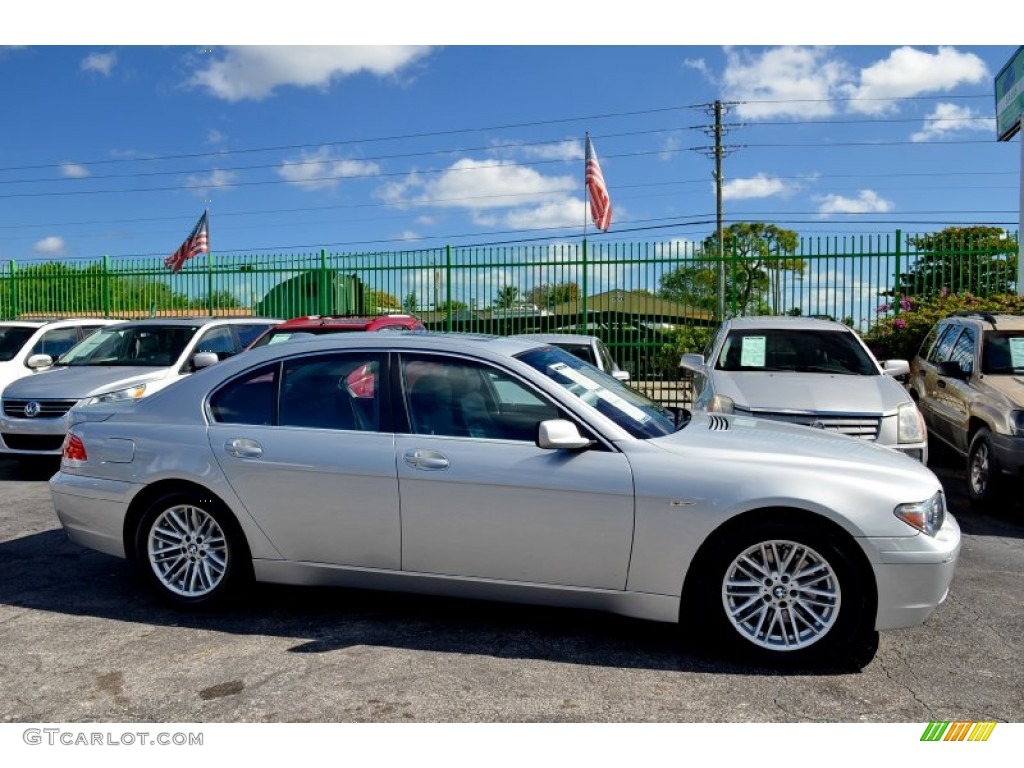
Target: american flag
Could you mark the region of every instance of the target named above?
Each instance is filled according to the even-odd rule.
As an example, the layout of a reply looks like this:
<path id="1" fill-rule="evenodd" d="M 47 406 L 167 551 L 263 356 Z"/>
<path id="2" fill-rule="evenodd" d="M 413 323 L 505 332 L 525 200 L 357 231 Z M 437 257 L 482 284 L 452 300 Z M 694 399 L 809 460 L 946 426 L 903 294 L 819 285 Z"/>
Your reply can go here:
<path id="1" fill-rule="evenodd" d="M 186 261 L 201 253 L 209 253 L 208 222 L 208 210 L 202 216 L 189 236 L 181 245 L 174 254 L 164 259 L 165 265 L 175 273 L 179 272 Z"/>
<path id="2" fill-rule="evenodd" d="M 612 208 L 608 192 L 594 147 L 587 133 L 585 155 L 585 182 L 589 194 L 591 214 L 595 226 L 602 231 L 607 231 L 610 227 L 612 216 Z"/>

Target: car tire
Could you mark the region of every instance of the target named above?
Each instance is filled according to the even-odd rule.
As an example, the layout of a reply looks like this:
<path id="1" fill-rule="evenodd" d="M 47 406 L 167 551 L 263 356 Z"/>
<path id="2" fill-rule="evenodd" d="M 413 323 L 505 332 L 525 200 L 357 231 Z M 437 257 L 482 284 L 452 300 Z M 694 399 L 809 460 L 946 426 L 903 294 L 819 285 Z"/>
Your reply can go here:
<path id="1" fill-rule="evenodd" d="M 874 627 L 875 600 L 872 580 L 857 566 L 848 544 L 818 527 L 802 523 L 763 522 L 732 533 L 719 540 L 704 563 L 697 602 L 701 607 L 700 621 L 710 624 L 709 640 L 719 649 L 740 660 L 785 668 L 804 667 L 858 671 L 871 661 L 878 648 L 878 634 Z"/>
<path id="2" fill-rule="evenodd" d="M 1004 494 L 1005 482 L 1000 464 L 993 451 L 990 431 L 983 426 L 972 438 L 968 452 L 967 467 L 967 494 L 971 503 L 980 508 L 989 507 L 1001 501 Z"/>
<path id="3" fill-rule="evenodd" d="M 140 520 L 135 537 L 135 561 L 147 582 L 162 600 L 177 608 L 196 610 L 219 606 L 238 594 L 252 579 L 251 558 L 243 535 L 236 521 L 220 502 L 188 491 L 169 493 L 152 502 Z"/>

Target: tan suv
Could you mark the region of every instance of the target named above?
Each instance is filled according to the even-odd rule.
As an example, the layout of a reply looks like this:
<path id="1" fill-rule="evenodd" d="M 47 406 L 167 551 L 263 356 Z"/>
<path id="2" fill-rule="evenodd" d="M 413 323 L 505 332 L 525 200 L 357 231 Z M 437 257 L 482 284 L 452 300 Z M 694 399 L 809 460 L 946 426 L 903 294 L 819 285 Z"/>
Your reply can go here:
<path id="1" fill-rule="evenodd" d="M 1010 487 L 1010 477 L 1019 478 L 1024 467 L 1024 333 L 1024 316 L 980 313 L 956 313 L 938 322 L 925 339 L 918 354 L 911 363 L 909 390 L 918 403 L 930 435 L 967 460 L 967 494 L 973 503 L 983 506 L 999 502 Z"/>

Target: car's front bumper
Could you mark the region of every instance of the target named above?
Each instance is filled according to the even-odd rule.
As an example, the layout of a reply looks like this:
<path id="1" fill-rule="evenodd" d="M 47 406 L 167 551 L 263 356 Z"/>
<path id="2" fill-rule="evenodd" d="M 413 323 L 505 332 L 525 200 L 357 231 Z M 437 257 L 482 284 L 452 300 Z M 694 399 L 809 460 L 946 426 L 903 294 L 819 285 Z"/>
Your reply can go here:
<path id="1" fill-rule="evenodd" d="M 67 422 L 63 417 L 53 418 L 12 418 L 6 415 L 0 415 L 0 452 L 11 454 L 51 456 L 61 456 L 62 444 L 67 431 Z"/>
<path id="2" fill-rule="evenodd" d="M 917 626 L 924 622 L 946 598 L 953 576 L 961 544 L 960 528 L 954 517 L 947 513 L 943 528 L 933 537 L 922 533 L 912 537 L 884 538 L 874 537 L 861 540 L 872 563 L 876 581 L 878 598 L 876 629 L 885 630 Z"/>
<path id="3" fill-rule="evenodd" d="M 992 433 L 991 438 L 992 449 L 996 459 L 1003 471 L 1016 476 L 1024 475 L 1024 437 L 1009 436 Z"/>

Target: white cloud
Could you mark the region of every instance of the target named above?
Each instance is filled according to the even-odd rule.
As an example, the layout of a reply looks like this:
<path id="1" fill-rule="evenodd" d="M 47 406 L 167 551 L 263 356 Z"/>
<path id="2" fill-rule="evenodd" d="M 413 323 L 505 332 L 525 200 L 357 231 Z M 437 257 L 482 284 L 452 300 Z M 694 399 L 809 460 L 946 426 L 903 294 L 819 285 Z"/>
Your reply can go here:
<path id="1" fill-rule="evenodd" d="M 374 176 L 380 174 L 380 167 L 377 163 L 355 159 L 332 157 L 329 147 L 322 147 L 314 152 L 303 151 L 298 160 L 286 161 L 277 170 L 278 175 L 287 181 L 296 183 L 304 189 L 312 191 L 336 188 L 343 178 Z"/>
<path id="2" fill-rule="evenodd" d="M 89 170 L 85 166 L 69 162 L 61 164 L 61 171 L 62 175 L 68 178 L 85 178 L 91 175 Z"/>
<path id="3" fill-rule="evenodd" d="M 237 178 L 237 174 L 232 171 L 216 169 L 206 174 L 190 175 L 185 179 L 190 192 L 199 197 L 205 197 L 211 194 L 214 189 L 219 193 L 229 190 Z"/>
<path id="4" fill-rule="evenodd" d="M 66 252 L 66 244 L 62 237 L 55 236 L 48 236 L 38 241 L 33 245 L 32 250 L 36 253 L 47 255 L 64 255 Z"/>
<path id="5" fill-rule="evenodd" d="M 818 211 L 821 216 L 828 216 L 834 214 L 865 213 L 883 213 L 891 211 L 894 207 L 892 203 L 882 198 L 872 190 L 861 190 L 856 198 L 850 198 L 839 195 L 827 195 L 821 198 Z"/>
<path id="6" fill-rule="evenodd" d="M 218 144 L 224 142 L 227 137 L 220 131 L 216 129 L 210 129 L 207 133 L 207 142 L 211 144 Z"/>
<path id="7" fill-rule="evenodd" d="M 582 162 L 584 158 L 584 148 L 582 142 L 575 140 L 567 140 L 554 143 L 547 143 L 536 146 L 524 146 L 522 151 L 524 156 L 529 159 L 552 160 L 578 160 Z"/>
<path id="8" fill-rule="evenodd" d="M 564 199 L 557 201 L 552 201 L 536 207 L 516 209 L 503 217 L 503 223 L 506 228 L 519 230 L 556 228 L 577 226 L 582 228 L 585 216 L 589 216 L 588 208 L 582 199 Z"/>
<path id="9" fill-rule="evenodd" d="M 568 193 L 580 187 L 578 180 L 570 176 L 546 177 L 533 169 L 520 166 L 510 161 L 476 160 L 460 159 L 436 178 L 428 179 L 414 172 L 403 181 L 390 183 L 379 191 L 379 196 L 392 203 L 425 204 L 482 211 L 490 209 L 507 208 L 562 200 Z"/>
<path id="10" fill-rule="evenodd" d="M 911 140 L 915 142 L 925 142 L 935 139 L 943 139 L 951 134 L 969 131 L 984 131 L 994 136 L 995 130 L 995 119 L 982 117 L 969 107 L 948 103 L 939 103 L 931 113 L 926 117 L 923 129 L 911 135 Z"/>
<path id="11" fill-rule="evenodd" d="M 761 118 L 782 116 L 803 118 L 829 116 L 835 111 L 832 101 L 838 87 L 848 79 L 848 68 L 842 61 L 829 58 L 830 50 L 826 48 L 785 46 L 768 50 L 758 54 L 726 48 L 727 65 L 722 77 L 723 94 L 726 100 L 745 102 L 736 106 L 737 115 L 744 118 Z"/>
<path id="12" fill-rule="evenodd" d="M 81 70 L 98 72 L 106 77 L 110 76 L 117 61 L 117 55 L 114 51 L 106 54 L 96 53 L 89 54 L 81 63 Z"/>
<path id="13" fill-rule="evenodd" d="M 730 200 L 753 199 L 788 195 L 793 191 L 791 186 L 781 179 L 771 178 L 763 174 L 759 174 L 751 178 L 729 179 L 723 182 L 722 189 L 723 199 Z"/>
<path id="14" fill-rule="evenodd" d="M 894 100 L 930 93 L 945 92 L 964 84 L 977 84 L 985 81 L 990 77 L 984 61 L 974 54 L 961 52 L 952 47 L 939 47 L 935 54 L 908 47 L 901 47 L 891 52 L 888 58 L 871 65 L 859 72 L 859 84 L 845 87 L 846 95 L 853 99 L 848 106 L 851 111 L 877 115 L 894 110 Z"/>
<path id="15" fill-rule="evenodd" d="M 250 99 L 259 101 L 272 94 L 275 89 L 282 86 L 313 87 L 325 89 L 334 81 L 361 72 L 368 72 L 381 77 L 395 75 L 430 52 L 430 46 L 227 46 L 225 54 L 194 73 L 187 84 L 208 90 L 212 96 L 233 102 Z"/>

